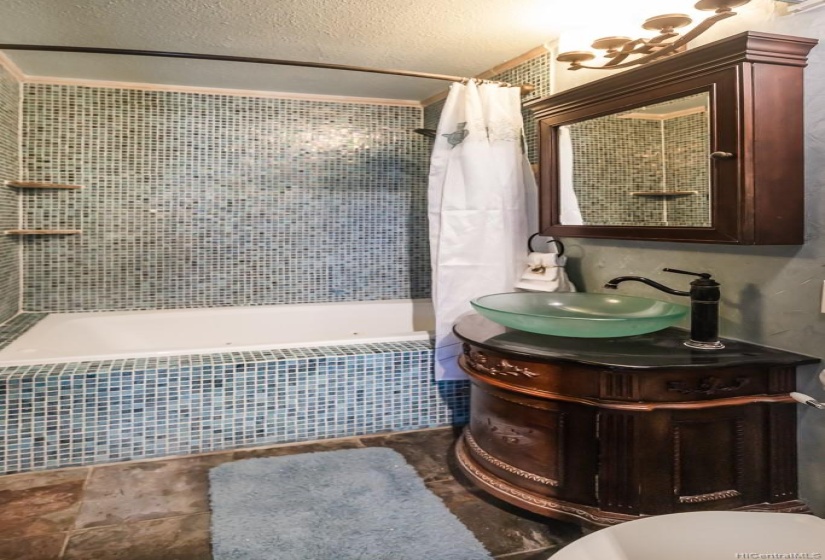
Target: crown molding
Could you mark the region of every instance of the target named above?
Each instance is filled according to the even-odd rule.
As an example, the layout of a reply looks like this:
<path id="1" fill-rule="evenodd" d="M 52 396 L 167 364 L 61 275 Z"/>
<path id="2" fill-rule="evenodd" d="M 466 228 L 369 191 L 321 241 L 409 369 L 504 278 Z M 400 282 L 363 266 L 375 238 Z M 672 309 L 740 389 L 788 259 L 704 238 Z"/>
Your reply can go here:
<path id="1" fill-rule="evenodd" d="M 24 82 L 28 84 L 58 85 L 83 87 L 171 92 L 275 99 L 287 99 L 303 101 L 316 101 L 334 103 L 362 104 L 390 106 L 422 107 L 420 102 L 412 100 L 354 97 L 267 91 L 173 85 L 139 83 L 39 76 L 26 76 Z"/>

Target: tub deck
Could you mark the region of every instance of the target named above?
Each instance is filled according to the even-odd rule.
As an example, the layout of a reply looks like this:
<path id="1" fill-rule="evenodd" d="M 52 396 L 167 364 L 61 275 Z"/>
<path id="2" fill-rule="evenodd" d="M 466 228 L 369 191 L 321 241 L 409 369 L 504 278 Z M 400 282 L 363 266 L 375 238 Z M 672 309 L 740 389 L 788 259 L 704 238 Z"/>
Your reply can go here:
<path id="1" fill-rule="evenodd" d="M 373 343 L 428 339 L 434 322 L 431 303 L 427 300 L 399 300 L 395 301 L 283 305 L 172 310 L 78 313 L 57 313 L 46 316 L 0 351 L 0 367 L 192 354 L 201 354 Z"/>

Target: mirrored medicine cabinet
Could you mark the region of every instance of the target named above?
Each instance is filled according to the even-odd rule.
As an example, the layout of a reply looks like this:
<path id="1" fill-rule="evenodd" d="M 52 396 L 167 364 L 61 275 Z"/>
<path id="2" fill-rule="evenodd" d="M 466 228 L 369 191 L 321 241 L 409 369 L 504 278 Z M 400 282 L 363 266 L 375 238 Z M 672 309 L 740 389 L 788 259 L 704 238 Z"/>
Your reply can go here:
<path id="1" fill-rule="evenodd" d="M 803 244 L 804 236 L 803 120 L 803 69 L 816 40 L 760 33 L 746 32 L 626 72 L 618 73 L 528 104 L 538 122 L 540 163 L 540 231 L 555 236 L 658 240 L 732 244 Z"/>

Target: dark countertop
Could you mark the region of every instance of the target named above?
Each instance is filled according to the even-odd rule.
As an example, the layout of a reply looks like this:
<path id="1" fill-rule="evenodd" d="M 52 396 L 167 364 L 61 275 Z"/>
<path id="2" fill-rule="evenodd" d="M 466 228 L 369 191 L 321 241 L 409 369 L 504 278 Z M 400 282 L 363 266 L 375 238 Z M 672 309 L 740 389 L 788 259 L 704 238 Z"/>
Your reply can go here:
<path id="1" fill-rule="evenodd" d="M 502 326 L 476 314 L 470 314 L 461 318 L 453 328 L 454 333 L 462 340 L 492 351 L 521 355 L 525 358 L 541 361 L 564 361 L 590 365 L 623 368 L 712 368 L 742 365 L 768 364 L 773 365 L 798 365 L 818 363 L 818 358 L 731 339 L 721 339 L 725 345 L 725 349 L 709 350 L 693 349 L 682 344 L 688 339 L 688 331 L 672 327 L 653 333 L 629 337 L 603 338 L 572 338 L 529 333 Z"/>

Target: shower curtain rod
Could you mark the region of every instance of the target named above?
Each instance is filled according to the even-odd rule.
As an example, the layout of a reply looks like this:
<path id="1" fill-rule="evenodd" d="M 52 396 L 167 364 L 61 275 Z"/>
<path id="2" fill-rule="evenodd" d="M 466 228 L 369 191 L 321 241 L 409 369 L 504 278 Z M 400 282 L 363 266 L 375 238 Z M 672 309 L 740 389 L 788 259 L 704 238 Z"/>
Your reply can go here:
<path id="1" fill-rule="evenodd" d="M 142 56 L 235 62 L 290 66 L 352 71 L 423 78 L 456 82 L 465 82 L 471 78 L 447 75 L 400 70 L 383 69 L 357 66 L 251 57 L 175 52 L 108 48 L 13 44 L 0 44 L 0 50 L 40 51 L 45 52 L 66 52 Z M 536 88 L 531 84 L 520 84 L 522 96 L 531 92 Z M 495 83 L 506 84 L 506 82 L 486 80 Z"/>

